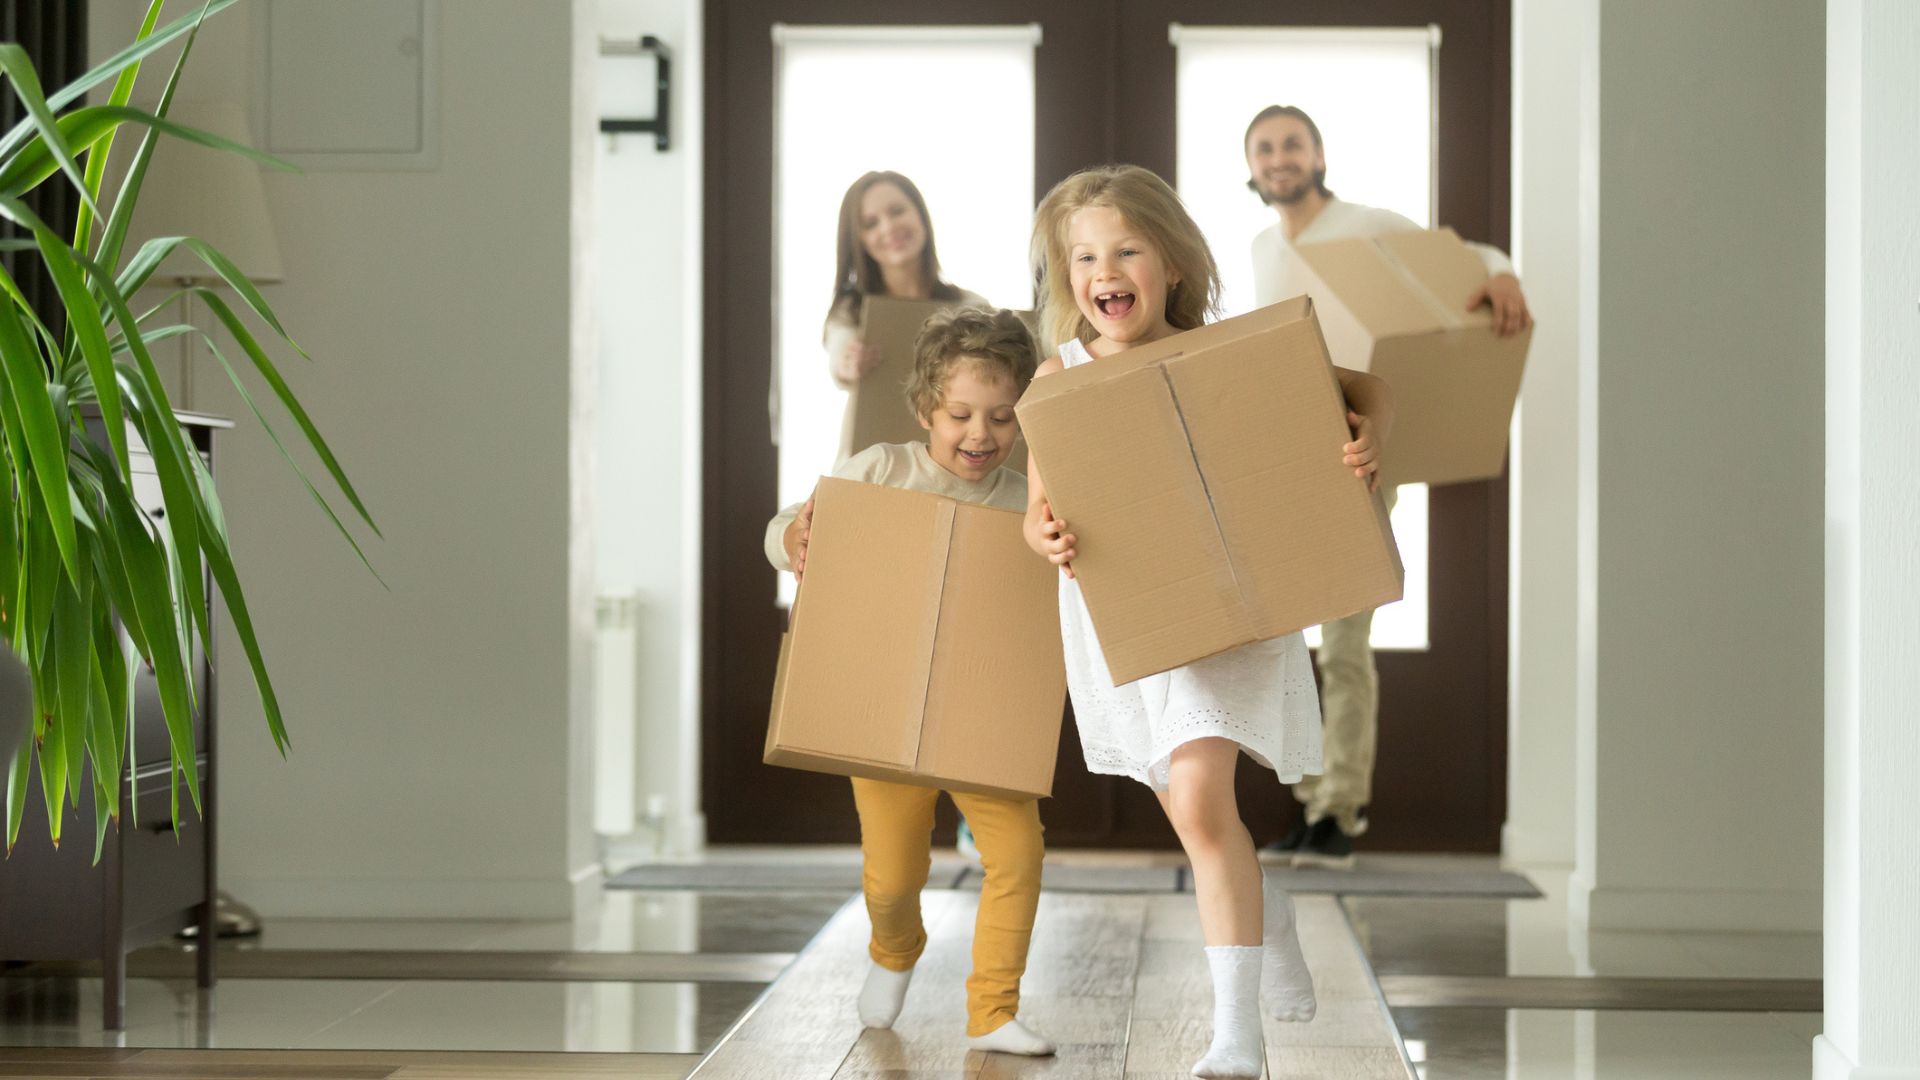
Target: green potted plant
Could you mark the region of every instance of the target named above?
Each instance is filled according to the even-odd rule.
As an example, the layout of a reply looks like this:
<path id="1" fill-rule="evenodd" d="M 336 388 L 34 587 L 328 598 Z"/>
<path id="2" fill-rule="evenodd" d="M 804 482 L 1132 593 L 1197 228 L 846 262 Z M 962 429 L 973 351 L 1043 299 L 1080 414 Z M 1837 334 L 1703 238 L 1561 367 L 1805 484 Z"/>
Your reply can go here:
<path id="1" fill-rule="evenodd" d="M 354 514 L 378 535 L 370 514 L 248 321 L 305 358 L 253 284 L 219 250 L 191 237 L 158 238 L 126 253 L 127 231 L 157 139 L 178 137 L 291 171 L 284 162 L 217 136 L 171 123 L 166 116 L 201 21 L 236 1 L 210 0 L 169 26 L 158 26 L 164 0 L 151 0 L 136 42 L 70 85 L 46 96 L 23 48 L 0 43 L 0 74 L 28 116 L 0 137 L 0 214 L 22 234 L 0 244 L 39 262 L 55 285 L 59 311 L 36 310 L 13 279 L 0 272 L 0 669 L 0 746 L 0 761 L 8 764 L 6 847 L 15 844 L 36 767 L 56 845 L 60 841 L 61 804 L 92 787 L 96 860 L 107 830 L 120 814 L 136 664 L 150 666 L 159 689 L 173 763 L 171 813 L 179 821 L 181 779 L 196 809 L 199 803 L 189 670 L 193 641 L 209 637 L 205 577 L 210 574 L 258 688 L 271 735 L 284 754 L 289 742 L 246 605 L 213 479 L 185 438 L 148 350 L 159 341 L 200 331 L 164 321 L 177 293 L 139 312 L 131 301 L 169 253 L 187 251 L 225 281 L 237 303 L 205 287 L 190 290 L 226 330 L 223 338 L 200 335 L 298 476 L 356 552 L 361 550 L 328 500 L 296 464 L 239 374 L 249 367 L 295 424 Z M 156 529 L 130 495 L 129 454 L 144 448 L 160 480 L 168 529 Z M 73 184 L 82 205 L 69 231 L 36 215 L 23 197 L 46 182 Z M 176 41 L 181 50 L 152 112 L 130 106 L 143 60 Z M 103 191 L 117 135 L 139 136 L 112 199 Z M 88 106 L 84 94 L 114 80 L 106 103 Z M 238 364 L 220 351 L 237 345 Z"/>

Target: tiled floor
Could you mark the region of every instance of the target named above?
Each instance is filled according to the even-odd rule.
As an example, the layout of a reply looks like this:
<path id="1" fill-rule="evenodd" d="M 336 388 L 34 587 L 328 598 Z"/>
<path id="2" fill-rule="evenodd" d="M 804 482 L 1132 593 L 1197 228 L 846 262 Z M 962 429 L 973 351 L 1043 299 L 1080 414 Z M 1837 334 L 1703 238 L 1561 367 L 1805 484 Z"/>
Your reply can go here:
<path id="1" fill-rule="evenodd" d="M 580 922 L 269 919 L 259 940 L 228 946 L 260 957 L 320 950 L 391 952 L 388 967 L 423 957 L 419 973 L 378 970 L 358 978 L 227 977 L 207 999 L 186 980 L 143 978 L 131 982 L 126 1032 L 99 1029 L 99 980 L 8 972 L 0 980 L 0 1047 L 248 1048 L 302 1053 L 356 1075 L 405 1076 L 440 1066 L 401 1052 L 496 1051 L 472 1075 L 515 1075 L 513 1061 L 530 1061 L 531 1075 L 557 1074 L 555 1062 L 656 1076 L 681 1076 L 759 996 L 764 986 L 706 971 L 706 981 L 662 982 L 459 979 L 432 972 L 433 954 L 550 954 L 558 958 L 611 954 L 678 954 L 693 964 L 719 965 L 719 953 L 779 956 L 798 952 L 848 898 L 844 892 L 608 892 L 595 913 Z M 1817 935 L 1573 933 L 1568 929 L 1565 873 L 1536 869 L 1529 874 L 1547 895 L 1539 900 L 1346 897 L 1344 907 L 1374 969 L 1395 984 L 1425 976 L 1569 977 L 1602 983 L 1611 978 L 1813 980 L 1821 974 Z M 1612 1011 L 1541 1007 L 1531 999 L 1514 1008 L 1400 1006 L 1392 1010 L 1418 1074 L 1429 1079 L 1805 1077 L 1819 1014 L 1716 1011 L 1650 1012 L 1628 1001 Z M 133 1063 L 159 1060 L 176 1075 L 190 1064 L 129 1051 L 70 1051 L 124 1055 L 126 1062 L 83 1075 L 143 1075 Z M 1161 865 L 1167 853 L 1080 855 L 1090 865 Z M 22 1075 L 23 1065 L 0 1050 L 0 1075 Z M 510 1053 L 571 1052 L 571 1057 L 517 1059 Z M 714 858 L 752 860 L 758 852 L 730 849 Z M 819 858 L 845 858 L 849 852 L 827 850 Z"/>

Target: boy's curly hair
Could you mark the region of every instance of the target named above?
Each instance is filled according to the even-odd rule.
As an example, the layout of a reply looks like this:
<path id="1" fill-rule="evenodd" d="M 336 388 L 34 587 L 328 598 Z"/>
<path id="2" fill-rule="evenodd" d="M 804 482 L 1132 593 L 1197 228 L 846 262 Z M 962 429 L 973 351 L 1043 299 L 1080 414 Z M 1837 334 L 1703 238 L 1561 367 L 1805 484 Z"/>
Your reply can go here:
<path id="1" fill-rule="evenodd" d="M 970 364 L 985 379 L 1011 381 L 1016 390 L 1023 393 L 1033 378 L 1037 365 L 1036 342 L 1026 323 L 1011 310 L 964 307 L 939 311 L 925 322 L 914 342 L 914 368 L 905 390 L 915 415 L 925 419 L 944 400 L 952 373 L 961 364 Z"/>

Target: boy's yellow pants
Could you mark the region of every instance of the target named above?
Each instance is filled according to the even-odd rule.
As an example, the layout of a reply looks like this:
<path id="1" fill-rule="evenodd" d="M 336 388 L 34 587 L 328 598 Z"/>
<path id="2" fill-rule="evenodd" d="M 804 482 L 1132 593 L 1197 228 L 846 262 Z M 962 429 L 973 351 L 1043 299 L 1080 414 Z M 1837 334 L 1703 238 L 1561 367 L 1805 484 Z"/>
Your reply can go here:
<path id="1" fill-rule="evenodd" d="M 970 1037 L 990 1033 L 1015 1017 L 1040 892 L 1043 845 L 1037 802 L 951 791 L 951 797 L 973 830 L 985 872 L 973 943 L 973 970 L 967 981 Z M 861 824 L 864 892 L 872 926 L 870 957 L 879 965 L 893 971 L 908 971 L 918 960 L 928 940 L 921 917 L 920 894 L 928 879 L 937 789 L 862 778 L 851 779 Z"/>

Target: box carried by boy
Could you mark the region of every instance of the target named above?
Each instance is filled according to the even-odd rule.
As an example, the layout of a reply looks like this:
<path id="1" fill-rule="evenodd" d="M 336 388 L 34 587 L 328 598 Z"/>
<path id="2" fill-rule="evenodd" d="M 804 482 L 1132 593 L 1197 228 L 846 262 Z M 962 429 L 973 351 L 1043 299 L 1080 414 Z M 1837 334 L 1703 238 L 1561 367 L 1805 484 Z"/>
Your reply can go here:
<path id="1" fill-rule="evenodd" d="M 1380 376 L 1392 387 L 1396 409 L 1392 437 L 1381 471 L 1383 484 L 1463 482 L 1497 477 L 1504 467 L 1511 420 L 1531 339 L 1531 329 L 1504 338 L 1495 334 L 1488 309 L 1468 310 L 1467 303 L 1487 279 L 1485 264 L 1450 228 L 1330 241 L 1291 248 L 1291 279 L 1311 295 L 1334 364 Z"/>
<path id="2" fill-rule="evenodd" d="M 1073 566 L 1112 678 L 1119 684 L 1400 599 L 1404 574 L 1383 505 L 1339 455 L 1350 438 L 1344 401 L 1309 299 L 1301 297 L 1037 379 L 1018 405 L 1018 419 L 1037 460 L 1052 510 L 1082 542 Z"/>
<path id="3" fill-rule="evenodd" d="M 816 489 L 806 571 L 792 610 L 791 630 L 782 643 L 764 758 L 769 764 L 1017 798 L 1050 795 L 1065 697 L 1065 677 L 1057 617 L 1057 571 L 1026 547 L 1019 513 L 939 496 L 828 477 Z"/>

